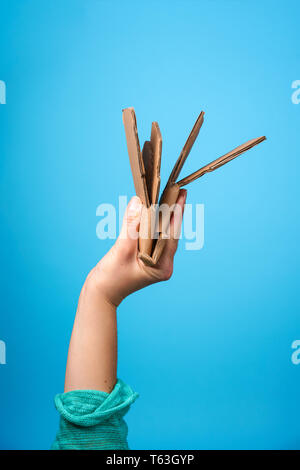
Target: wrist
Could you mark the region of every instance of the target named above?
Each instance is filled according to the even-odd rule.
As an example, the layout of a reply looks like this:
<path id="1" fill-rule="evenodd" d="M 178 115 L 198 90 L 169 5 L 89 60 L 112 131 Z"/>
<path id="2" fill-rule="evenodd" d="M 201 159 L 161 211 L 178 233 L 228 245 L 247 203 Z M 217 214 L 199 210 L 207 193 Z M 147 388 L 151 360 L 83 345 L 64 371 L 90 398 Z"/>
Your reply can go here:
<path id="1" fill-rule="evenodd" d="M 100 302 L 110 308 L 114 310 L 118 307 L 122 300 L 122 297 L 118 295 L 112 287 L 108 280 L 104 275 L 100 275 L 96 267 L 91 270 L 91 271 L 88 275 L 84 284 L 84 287 L 91 299 L 92 298 L 97 299 L 97 302 Z"/>

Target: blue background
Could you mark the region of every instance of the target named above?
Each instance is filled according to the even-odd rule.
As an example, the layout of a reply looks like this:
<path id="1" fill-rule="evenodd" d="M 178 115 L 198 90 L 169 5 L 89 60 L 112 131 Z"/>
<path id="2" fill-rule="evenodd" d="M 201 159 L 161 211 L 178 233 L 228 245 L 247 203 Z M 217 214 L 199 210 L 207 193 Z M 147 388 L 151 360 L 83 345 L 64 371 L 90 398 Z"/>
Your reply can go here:
<path id="1" fill-rule="evenodd" d="M 0 366 L 0 446 L 4 449 L 49 448 L 59 424 L 52 397 L 62 391 L 68 344 L 79 292 L 87 273 L 110 247 L 113 241 L 96 238 L 96 207 L 103 202 L 117 204 L 119 194 L 132 196 L 133 190 L 120 109 L 135 106 L 141 142 L 148 138 L 152 119 L 159 122 L 163 137 L 162 179 L 164 183 L 200 110 L 206 110 L 206 121 L 183 171 L 183 176 L 250 138 L 266 134 L 269 140 L 234 162 L 189 186 L 188 203 L 205 203 L 205 244 L 201 251 L 185 251 L 182 244 L 177 255 L 173 278 L 168 282 L 150 287 L 129 297 L 119 308 L 119 375 L 141 394 L 128 416 L 130 446 L 135 449 L 300 448 L 299 411 L 300 366 L 291 364 L 291 343 L 300 337 L 299 294 L 299 139 L 300 105 L 291 104 L 292 82 L 299 79 L 299 2 L 243 1 L 136 1 L 56 0 L 0 0 L 0 79 L 7 83 L 7 104 L 0 106 L 1 303 L 0 338 L 7 343 L 7 364 Z"/>

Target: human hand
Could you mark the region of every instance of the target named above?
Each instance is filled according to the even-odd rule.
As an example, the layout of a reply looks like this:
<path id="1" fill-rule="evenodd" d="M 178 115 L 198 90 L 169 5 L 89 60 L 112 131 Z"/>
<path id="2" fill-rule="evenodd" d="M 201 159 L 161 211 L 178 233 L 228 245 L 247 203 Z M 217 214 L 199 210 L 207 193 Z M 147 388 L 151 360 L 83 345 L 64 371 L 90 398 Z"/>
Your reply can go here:
<path id="1" fill-rule="evenodd" d="M 135 291 L 154 283 L 170 279 L 173 271 L 173 262 L 178 243 L 178 235 L 180 232 L 183 212 L 187 194 L 186 190 L 181 189 L 176 203 L 180 213 L 180 217 L 172 216 L 170 224 L 170 238 L 167 239 L 165 247 L 158 263 L 154 267 L 146 266 L 141 259 L 138 258 L 138 230 L 143 206 L 139 198 L 135 195 L 129 203 L 126 210 L 121 231 L 119 236 L 114 245 L 90 273 L 86 282 L 92 282 L 98 291 L 105 300 L 114 306 L 118 306 L 124 298 Z"/>
<path id="2" fill-rule="evenodd" d="M 106 254 L 89 274 L 81 291 L 69 349 L 65 383 L 65 391 L 85 389 L 94 390 L 100 390 L 110 393 L 116 383 L 117 371 L 117 329 L 116 308 L 124 298 L 133 292 L 153 283 L 169 279 L 173 270 L 173 260 L 177 247 L 186 196 L 186 190 L 181 190 L 178 197 L 176 209 L 170 223 L 170 234 L 158 263 L 153 267 L 146 266 L 138 256 L 138 231 L 143 206 L 138 197 L 132 198 L 126 210 L 120 235 L 111 250 Z"/>

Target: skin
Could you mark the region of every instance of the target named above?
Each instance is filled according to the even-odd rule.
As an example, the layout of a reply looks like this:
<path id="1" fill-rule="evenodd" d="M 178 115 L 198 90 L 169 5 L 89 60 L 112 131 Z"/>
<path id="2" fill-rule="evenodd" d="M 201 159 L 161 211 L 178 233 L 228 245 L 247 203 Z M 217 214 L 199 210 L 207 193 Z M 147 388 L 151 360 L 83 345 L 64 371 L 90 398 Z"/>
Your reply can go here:
<path id="1" fill-rule="evenodd" d="M 65 392 L 82 389 L 99 390 L 110 393 L 114 387 L 117 379 L 117 308 L 125 297 L 136 291 L 154 283 L 170 279 L 173 271 L 173 263 L 178 243 L 178 235 L 180 231 L 186 196 L 186 190 L 181 190 L 178 197 L 177 204 L 181 212 L 180 217 L 172 217 L 170 225 L 170 235 L 158 264 L 154 267 L 147 267 L 138 257 L 138 231 L 142 208 L 141 200 L 136 196 L 132 198 L 126 210 L 120 235 L 114 245 L 92 270 L 87 277 L 81 291 L 69 348 L 65 381 Z"/>

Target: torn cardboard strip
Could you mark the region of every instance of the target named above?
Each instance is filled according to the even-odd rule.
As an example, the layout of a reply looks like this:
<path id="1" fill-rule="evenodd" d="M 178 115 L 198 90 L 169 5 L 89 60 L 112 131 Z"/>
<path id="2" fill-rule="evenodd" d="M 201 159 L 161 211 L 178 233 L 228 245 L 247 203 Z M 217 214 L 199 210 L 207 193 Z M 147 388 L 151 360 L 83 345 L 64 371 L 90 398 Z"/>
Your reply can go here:
<path id="1" fill-rule="evenodd" d="M 125 108 L 123 112 L 123 119 L 130 162 L 136 194 L 141 200 L 145 207 L 142 213 L 139 235 L 139 257 L 147 266 L 155 266 L 159 260 L 164 248 L 168 234 L 170 220 L 169 216 L 156 217 L 157 205 L 160 186 L 160 172 L 162 148 L 162 138 L 157 121 L 152 123 L 150 140 L 145 142 L 141 153 L 138 135 L 136 118 L 134 108 Z M 179 195 L 180 188 L 194 181 L 209 172 L 213 171 L 249 150 L 266 139 L 265 135 L 251 140 L 220 157 L 177 182 L 178 177 L 199 133 L 204 121 L 204 112 L 202 111 L 198 117 L 188 138 L 175 164 L 159 201 L 158 212 L 164 203 L 170 208 L 170 215 Z"/>

